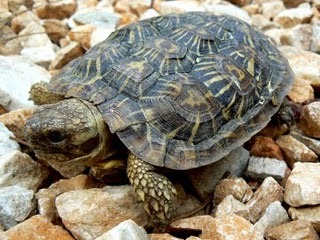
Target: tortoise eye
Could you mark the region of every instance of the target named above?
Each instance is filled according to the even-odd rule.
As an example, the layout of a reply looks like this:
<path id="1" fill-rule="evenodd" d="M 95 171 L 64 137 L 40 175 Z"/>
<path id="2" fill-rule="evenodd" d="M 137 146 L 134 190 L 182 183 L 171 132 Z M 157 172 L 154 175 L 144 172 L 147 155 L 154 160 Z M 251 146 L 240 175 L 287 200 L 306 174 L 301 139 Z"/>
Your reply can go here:
<path id="1" fill-rule="evenodd" d="M 58 131 L 55 131 L 51 132 L 48 136 L 48 138 L 51 142 L 56 143 L 60 142 L 64 140 L 64 136 L 59 132 Z"/>

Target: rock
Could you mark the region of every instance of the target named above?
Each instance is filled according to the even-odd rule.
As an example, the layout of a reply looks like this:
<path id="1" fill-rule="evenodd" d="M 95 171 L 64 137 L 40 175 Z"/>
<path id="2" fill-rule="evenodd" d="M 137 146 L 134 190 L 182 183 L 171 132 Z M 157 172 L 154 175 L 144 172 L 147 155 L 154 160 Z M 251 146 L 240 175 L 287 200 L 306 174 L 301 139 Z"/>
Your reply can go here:
<path id="1" fill-rule="evenodd" d="M 250 155 L 253 156 L 271 158 L 275 158 L 281 160 L 283 160 L 283 156 L 281 150 L 271 137 L 261 136 L 257 135 L 259 136 L 254 136 L 250 141 Z"/>
<path id="2" fill-rule="evenodd" d="M 114 30 L 115 29 L 105 29 L 99 28 L 97 29 L 96 29 L 92 32 L 90 42 L 90 46 L 92 47 L 97 44 L 105 40 Z"/>
<path id="3" fill-rule="evenodd" d="M 318 206 L 310 207 L 306 207 L 298 208 L 290 207 L 288 211 L 289 215 L 292 220 L 305 220 L 310 222 L 313 226 L 315 230 L 319 233 L 320 231 L 320 205 L 316 205 Z"/>
<path id="4" fill-rule="evenodd" d="M 102 9 L 97 10 L 85 11 L 79 12 L 77 13 L 72 16 L 73 21 L 74 21 L 79 25 L 84 25 L 89 24 L 95 26 L 96 28 L 111 29 L 115 29 L 119 22 L 119 17 L 115 14 L 110 12 L 110 11 Z"/>
<path id="5" fill-rule="evenodd" d="M 191 183 L 197 194 L 202 200 L 206 200 L 211 195 L 220 179 L 228 172 L 231 175 L 236 176 L 240 176 L 243 172 L 247 164 L 249 157 L 249 152 L 243 148 L 239 148 L 234 150 L 228 155 L 219 161 L 206 166 L 195 169 L 188 170 L 188 177 Z"/>
<path id="6" fill-rule="evenodd" d="M 84 51 L 80 44 L 76 42 L 70 42 L 68 45 L 62 48 L 58 51 L 56 56 L 54 60 L 51 63 L 49 67 L 50 70 L 59 69 L 60 69 L 75 58 L 79 57 L 84 54 Z"/>
<path id="7" fill-rule="evenodd" d="M 300 118 L 299 125 L 300 129 L 303 130 L 306 135 L 310 137 L 316 138 L 320 138 L 320 120 L 319 122 L 320 116 L 320 101 L 316 102 L 313 102 L 305 106 L 302 110 Z"/>
<path id="8" fill-rule="evenodd" d="M 4 110 L 4 113 L 1 113 L 0 116 L 5 113 L 6 113 L 5 107 L 6 109 L 9 105 L 11 100 L 10 95 L 6 92 L 5 92 L 0 89 L 0 104 L 1 108 L 5 109 Z"/>
<path id="9" fill-rule="evenodd" d="M 235 214 L 231 214 L 227 215 L 224 215 L 220 217 L 213 218 L 206 215 L 188 218 L 175 221 L 169 226 L 180 230 L 185 229 L 197 229 L 201 231 L 201 234 L 199 235 L 200 239 L 209 239 L 222 240 L 226 239 L 230 240 L 243 239 L 256 239 L 256 232 L 253 226 L 250 222 L 243 218 Z"/>
<path id="10" fill-rule="evenodd" d="M 142 203 L 138 203 L 138 200 L 132 190 L 131 186 L 123 185 L 125 186 L 107 186 L 101 189 L 94 189 L 76 190 L 63 193 L 56 198 L 56 207 L 59 215 L 62 219 L 64 226 L 78 239 L 93 239 L 101 235 L 125 220 L 131 219 L 139 225 L 144 226 L 148 220 L 148 216 L 143 207 Z"/>
<path id="11" fill-rule="evenodd" d="M 159 11 L 160 15 L 162 15 L 172 13 L 183 13 L 191 11 L 205 11 L 204 7 L 197 1 L 194 0 L 184 1 L 182 5 L 181 2 L 176 0 L 172 1 L 162 1 L 161 0 L 159 8 L 160 7 Z"/>
<path id="12" fill-rule="evenodd" d="M 244 218 L 249 221 L 249 210 L 248 206 L 244 204 L 235 198 L 234 197 L 233 195 L 228 195 L 218 204 L 214 210 L 213 215 L 215 217 L 219 217 L 225 215 L 231 214 L 233 213 L 238 215 Z"/>
<path id="13" fill-rule="evenodd" d="M 48 219 L 55 224 L 61 224 L 61 221 L 58 215 L 55 205 L 55 201 L 56 197 L 65 192 L 73 190 L 86 189 L 97 187 L 102 184 L 92 178 L 85 175 L 79 175 L 69 179 L 62 179 L 52 184 L 49 188 L 41 189 L 36 193 L 36 197 L 38 205 L 38 210 L 40 214 Z"/>
<path id="14" fill-rule="evenodd" d="M 178 238 L 171 235 L 167 233 L 150 233 L 152 234 L 148 234 L 149 239 L 152 240 L 183 240 L 182 238 Z"/>
<path id="15" fill-rule="evenodd" d="M 226 196 L 231 195 L 236 199 L 243 203 L 247 202 L 252 197 L 253 193 L 250 187 L 243 178 L 237 177 L 231 177 L 220 180 L 216 187 L 214 191 L 214 202 L 216 205 L 220 203 Z"/>
<path id="16" fill-rule="evenodd" d="M 255 229 L 257 232 L 262 237 L 262 239 L 265 234 L 267 229 L 271 228 L 290 221 L 289 218 L 288 214 L 279 201 L 275 201 L 275 202 L 270 203 L 268 207 L 266 208 L 265 212 L 261 217 L 258 222 L 257 221 L 254 225 Z"/>
<path id="17" fill-rule="evenodd" d="M 148 18 L 156 17 L 160 15 L 156 10 L 152 9 L 149 9 L 143 13 L 140 17 L 141 20 L 150 19 Z"/>
<path id="18" fill-rule="evenodd" d="M 251 3 L 251 0 L 230 0 L 230 2 L 234 4 L 239 6 L 243 6 L 247 5 Z"/>
<path id="19" fill-rule="evenodd" d="M 307 2 L 311 2 L 307 0 L 283 0 L 284 3 L 286 7 L 291 8 L 297 7 L 301 4 Z"/>
<path id="20" fill-rule="evenodd" d="M 21 54 L 22 56 L 26 57 L 39 66 L 46 68 L 48 68 L 51 62 L 55 57 L 56 55 L 54 51 L 51 46 L 46 46 L 42 47 L 30 47 L 22 49 Z"/>
<path id="21" fill-rule="evenodd" d="M 22 30 L 31 22 L 40 23 L 40 19 L 31 11 L 29 10 L 24 6 L 23 6 L 19 8 L 19 12 L 12 18 L 11 24 L 11 28 L 14 32 L 18 33 Z"/>
<path id="22" fill-rule="evenodd" d="M 266 30 L 265 29 L 264 34 L 268 37 L 274 42 L 276 46 L 280 46 L 283 45 L 281 41 L 282 37 L 283 36 L 287 34 L 287 30 L 282 28 L 273 28 L 271 29 Z"/>
<path id="23" fill-rule="evenodd" d="M 288 168 L 286 162 L 282 160 L 279 160 L 272 158 L 250 157 L 249 162 L 246 173 L 247 176 L 249 176 L 254 179 L 259 180 L 265 179 L 267 177 L 272 177 L 278 181 L 282 180 L 285 176 L 287 168 Z"/>
<path id="24" fill-rule="evenodd" d="M 123 240 L 127 239 L 134 240 L 149 240 L 148 234 L 146 233 L 145 229 L 139 226 L 133 221 L 129 219 L 129 220 L 124 221 L 119 224 L 110 230 L 94 240 Z"/>
<path id="25" fill-rule="evenodd" d="M 297 220 L 282 224 L 278 226 L 269 228 L 266 233 L 266 240 L 278 240 L 297 239 L 304 239 L 315 240 L 319 240 L 319 237 L 316 232 L 312 225 L 309 221 L 303 220 Z"/>
<path id="26" fill-rule="evenodd" d="M 36 162 L 28 155 L 21 152 L 17 150 L 11 152 L 0 156 L 0 187 L 17 186 L 23 187 L 32 190 L 36 192 L 41 185 L 43 184 L 44 180 L 48 177 L 49 173 L 49 169 L 47 167 Z"/>
<path id="27" fill-rule="evenodd" d="M 311 138 L 304 135 L 302 131 L 301 130 L 296 128 L 297 129 L 291 129 L 289 134 L 299 141 L 305 144 L 310 149 L 318 155 L 320 155 L 320 140 Z"/>
<path id="28" fill-rule="evenodd" d="M 261 4 L 261 8 L 262 14 L 263 16 L 270 20 L 274 18 L 277 14 L 286 9 L 282 1 L 271 1 L 269 2 L 264 2 Z"/>
<path id="29" fill-rule="evenodd" d="M 38 17 L 42 19 L 52 19 L 50 18 L 57 19 L 62 20 L 62 19 L 70 17 L 76 10 L 76 1 L 74 0 L 63 0 L 59 1 L 51 0 L 34 0 L 33 8 Z"/>
<path id="30" fill-rule="evenodd" d="M 282 202 L 283 198 L 283 188 L 271 177 L 267 177 L 262 183 L 259 187 L 254 193 L 253 197 L 247 202 L 247 206 L 249 206 L 250 220 L 253 223 L 257 222 L 264 213 L 265 209 L 269 206 L 270 203 L 277 201 Z"/>
<path id="31" fill-rule="evenodd" d="M 33 109 L 29 108 L 31 109 L 22 109 L 14 110 L 4 114 L 0 115 L 0 122 L 4 124 L 14 135 L 16 137 L 20 139 L 24 139 L 24 135 L 22 131 L 23 128 L 27 120 L 31 117 L 33 113 Z"/>
<path id="32" fill-rule="evenodd" d="M 69 33 L 68 35 L 71 41 L 79 42 L 83 49 L 89 49 L 92 47 L 91 42 L 91 36 L 92 32 L 96 29 L 96 27 L 90 24 L 85 24 L 87 25 L 82 25 L 74 27 Z"/>
<path id="33" fill-rule="evenodd" d="M 285 186 L 284 199 L 286 203 L 293 207 L 297 207 L 305 205 L 315 205 L 320 204 L 320 191 L 319 187 L 320 183 L 320 163 L 296 163 L 292 171 L 289 176 Z"/>
<path id="34" fill-rule="evenodd" d="M 30 215 L 35 212 L 36 204 L 33 191 L 19 186 L 11 186 L 7 187 L 0 188 L 0 224 L 4 226 L 6 230 L 16 225 L 20 222 L 24 221 Z"/>
<path id="35" fill-rule="evenodd" d="M 319 53 L 320 51 L 320 26 L 316 25 L 313 25 L 312 28 L 312 39 L 310 49 L 310 51 Z M 320 7 L 319 8 L 320 10 Z"/>
<path id="36" fill-rule="evenodd" d="M 301 5 L 297 8 L 287 9 L 282 11 L 278 14 L 276 16 L 274 19 L 275 22 L 281 24 L 283 27 L 288 28 L 292 27 L 296 25 L 305 23 L 309 23 L 313 15 L 312 9 L 308 3 Z"/>
<path id="37" fill-rule="evenodd" d="M 288 60 L 290 65 L 292 68 L 295 74 L 296 78 L 299 77 L 310 82 L 311 85 L 319 86 L 320 80 L 320 68 L 317 66 L 320 66 L 320 55 L 309 51 L 303 51 L 303 50 L 292 47 L 286 46 L 288 47 L 281 47 L 280 49 L 281 51 Z"/>
<path id="38" fill-rule="evenodd" d="M 22 49 L 22 47 L 18 38 L 18 35 L 8 26 L 5 25 L 0 28 L 0 54 L 3 55 L 18 55 Z"/>
<path id="39" fill-rule="evenodd" d="M 55 19 L 45 19 L 42 24 L 46 32 L 49 37 L 53 42 L 58 43 L 60 39 L 66 37 L 69 31 L 69 30 L 65 23 L 59 20 Z"/>
<path id="40" fill-rule="evenodd" d="M 276 142 L 282 150 L 284 154 L 285 158 L 285 160 L 291 168 L 292 168 L 295 163 L 298 162 L 316 162 L 318 158 L 318 156 L 304 144 L 300 142 L 291 136 L 289 135 L 284 135 L 280 137 L 279 137 Z"/>
<path id="41" fill-rule="evenodd" d="M 38 215 L 36 215 L 25 221 L 11 228 L 2 234 L 0 233 L 0 239 L 11 240 L 23 239 L 26 240 L 38 240 L 42 239 L 49 240 L 74 240 L 74 238 L 65 230 L 62 227 L 54 225 L 46 218 Z"/>
<path id="42" fill-rule="evenodd" d="M 243 11 L 244 10 L 250 15 L 258 14 L 262 11 L 261 10 L 260 4 L 256 3 L 252 3 L 250 4 L 242 7 Z"/>
<path id="43" fill-rule="evenodd" d="M 312 87 L 310 82 L 300 77 L 296 77 L 291 90 L 289 94 L 288 95 L 291 100 L 296 103 L 302 103 L 307 102 L 314 99 L 314 92 L 313 87 Z"/>
<path id="44" fill-rule="evenodd" d="M 292 27 L 289 31 L 288 29 L 287 34 L 282 35 L 281 39 L 281 43 L 284 45 L 288 45 L 299 48 L 305 50 L 309 50 L 311 46 L 313 34 L 312 26 L 309 24 L 299 24 Z"/>
<path id="45" fill-rule="evenodd" d="M 212 4 L 204 4 L 204 10 L 207 11 L 211 12 L 218 15 L 221 14 L 225 14 L 233 16 L 238 18 L 250 24 L 251 24 L 251 19 L 246 11 L 236 6 L 232 5 Z M 191 10 L 194 11 L 196 10 Z"/>
<path id="46" fill-rule="evenodd" d="M 10 153 L 15 150 L 20 150 L 20 145 L 14 140 L 10 139 L 10 135 L 11 137 L 15 136 L 6 128 L 4 124 L 0 122 L 0 157 L 6 154 Z"/>
<path id="47" fill-rule="evenodd" d="M 252 22 L 252 26 L 256 27 L 258 29 L 263 32 L 268 30 L 271 29 L 277 28 L 280 25 L 271 21 L 262 15 L 260 14 L 255 14 L 251 16 Z"/>
<path id="48" fill-rule="evenodd" d="M 149 9 L 152 5 L 153 0 L 129 0 L 129 6 L 132 12 L 138 14 L 136 15 L 140 16 Z"/>
<path id="49" fill-rule="evenodd" d="M 10 111 L 15 109 L 32 107 L 33 103 L 30 101 L 28 101 L 29 95 L 28 93 L 31 87 L 35 82 L 44 81 L 48 82 L 51 76 L 45 69 L 36 65 L 28 59 L 24 57 L 16 56 L 0 56 L 0 89 L 5 92 L 9 94 L 11 98 L 10 104 L 7 109 Z"/>

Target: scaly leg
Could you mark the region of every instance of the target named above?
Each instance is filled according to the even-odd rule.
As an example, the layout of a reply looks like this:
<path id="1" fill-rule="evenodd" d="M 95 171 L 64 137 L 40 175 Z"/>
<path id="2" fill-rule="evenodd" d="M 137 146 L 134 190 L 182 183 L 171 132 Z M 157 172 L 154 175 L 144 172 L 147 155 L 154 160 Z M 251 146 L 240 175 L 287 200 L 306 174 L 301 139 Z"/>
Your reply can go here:
<path id="1" fill-rule="evenodd" d="M 160 174 L 155 172 L 155 167 L 148 163 L 138 158 L 132 154 L 129 154 L 128 159 L 127 174 L 131 184 L 133 187 L 135 192 L 144 204 L 144 208 L 153 219 L 155 216 L 162 222 L 167 222 L 172 218 L 174 211 L 173 203 L 175 199 L 177 194 L 176 190 L 171 183 L 168 178 Z"/>

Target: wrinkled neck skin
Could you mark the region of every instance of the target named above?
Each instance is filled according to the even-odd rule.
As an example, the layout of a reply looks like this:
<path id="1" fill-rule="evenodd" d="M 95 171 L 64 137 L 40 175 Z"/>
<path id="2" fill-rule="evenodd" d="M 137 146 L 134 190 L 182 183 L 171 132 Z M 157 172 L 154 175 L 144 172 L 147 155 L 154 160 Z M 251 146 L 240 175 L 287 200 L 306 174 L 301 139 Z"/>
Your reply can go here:
<path id="1" fill-rule="evenodd" d="M 108 127 L 101 114 L 96 107 L 92 104 L 84 100 L 78 99 L 80 101 L 88 107 L 92 113 L 92 114 L 95 118 L 97 125 L 99 136 L 99 144 L 95 150 L 91 152 L 91 154 L 87 156 L 88 161 L 86 162 L 87 166 L 91 166 L 92 165 L 97 161 L 108 158 L 109 157 L 114 154 L 115 150 L 112 147 L 112 142 L 114 138 L 113 134 L 110 131 Z"/>

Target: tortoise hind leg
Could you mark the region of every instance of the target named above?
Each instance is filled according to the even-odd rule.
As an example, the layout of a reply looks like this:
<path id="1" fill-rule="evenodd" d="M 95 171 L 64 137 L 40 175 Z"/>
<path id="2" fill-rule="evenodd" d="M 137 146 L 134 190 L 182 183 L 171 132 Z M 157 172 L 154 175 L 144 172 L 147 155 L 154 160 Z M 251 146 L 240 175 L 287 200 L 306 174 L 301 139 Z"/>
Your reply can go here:
<path id="1" fill-rule="evenodd" d="M 155 167 L 148 163 L 138 158 L 130 153 L 128 159 L 127 174 L 131 184 L 139 198 L 144 204 L 144 208 L 152 218 L 158 218 L 159 222 L 165 223 L 169 221 L 172 217 L 174 210 L 173 203 L 175 199 L 177 194 L 176 190 L 171 183 L 168 178 L 160 174 L 155 172 Z"/>

